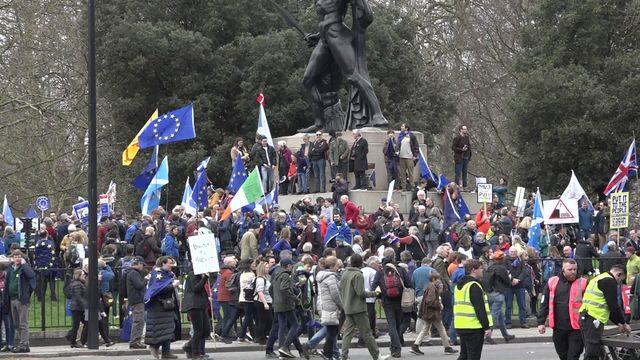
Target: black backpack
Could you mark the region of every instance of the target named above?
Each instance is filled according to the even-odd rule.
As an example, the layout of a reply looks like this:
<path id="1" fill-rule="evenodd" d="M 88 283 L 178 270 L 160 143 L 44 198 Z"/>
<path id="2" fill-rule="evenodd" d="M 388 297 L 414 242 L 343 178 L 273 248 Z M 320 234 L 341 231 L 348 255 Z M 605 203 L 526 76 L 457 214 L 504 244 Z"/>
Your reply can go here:
<path id="1" fill-rule="evenodd" d="M 252 301 L 255 294 L 256 284 L 257 277 L 255 277 L 252 281 L 247 287 L 243 289 L 245 301 Z"/>

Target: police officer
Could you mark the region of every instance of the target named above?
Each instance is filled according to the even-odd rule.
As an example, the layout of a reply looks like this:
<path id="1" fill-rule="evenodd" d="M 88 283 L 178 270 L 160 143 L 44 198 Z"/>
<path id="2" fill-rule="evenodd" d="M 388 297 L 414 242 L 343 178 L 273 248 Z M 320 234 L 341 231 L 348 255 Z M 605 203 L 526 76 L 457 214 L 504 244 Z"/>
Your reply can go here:
<path id="1" fill-rule="evenodd" d="M 580 325 L 585 345 L 585 351 L 584 360 L 597 360 L 601 358 L 603 354 L 603 349 L 601 339 L 605 325 L 610 320 L 619 327 L 620 332 L 629 334 L 631 331 L 629 324 L 625 322 L 624 315 L 618 301 L 618 286 L 625 278 L 625 270 L 623 266 L 617 264 L 612 266 L 611 270 L 595 277 L 591 281 L 588 285 L 585 292 L 582 305 L 580 309 Z"/>
<path id="2" fill-rule="evenodd" d="M 454 297 L 454 326 L 460 338 L 461 348 L 458 360 L 480 360 L 481 354 L 485 337 L 491 337 L 492 318 L 489 316 L 490 310 L 486 294 L 484 291 L 480 282 L 482 280 L 484 268 L 479 260 L 472 259 L 467 261 L 464 266 L 465 270 L 465 275 L 458 283 L 455 288 Z"/>
<path id="3" fill-rule="evenodd" d="M 540 308 L 537 319 L 539 333 L 543 335 L 546 331 L 545 324 L 548 315 L 549 325 L 553 330 L 553 341 L 557 354 L 561 360 L 578 360 L 584 348 L 579 321 L 580 316 L 579 311 L 582 304 L 583 295 L 587 286 L 588 278 L 577 278 L 577 262 L 572 259 L 564 259 L 562 266 L 562 273 L 549 279 L 542 296 Z"/>

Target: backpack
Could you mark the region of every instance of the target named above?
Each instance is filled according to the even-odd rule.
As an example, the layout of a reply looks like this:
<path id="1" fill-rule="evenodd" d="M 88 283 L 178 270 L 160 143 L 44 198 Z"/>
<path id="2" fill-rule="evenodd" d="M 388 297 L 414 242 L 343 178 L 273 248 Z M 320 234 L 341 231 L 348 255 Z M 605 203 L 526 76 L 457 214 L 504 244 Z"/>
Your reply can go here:
<path id="1" fill-rule="evenodd" d="M 245 301 L 250 301 L 254 298 L 256 286 L 256 283 L 257 277 L 255 277 L 248 286 L 243 289 Z"/>
<path id="2" fill-rule="evenodd" d="M 143 238 L 136 244 L 135 245 L 135 255 L 145 257 L 148 252 L 150 251 L 149 246 L 147 242 L 147 238 Z"/>
<path id="3" fill-rule="evenodd" d="M 125 239 L 124 239 L 127 243 L 131 243 L 132 240 L 135 234 L 138 229 L 137 225 L 133 224 L 135 225 L 128 226 L 130 227 L 126 230 L 125 237 Z"/>
<path id="4" fill-rule="evenodd" d="M 399 298 L 402 294 L 404 287 L 402 281 L 399 274 L 395 268 L 391 266 L 385 266 L 385 272 L 383 276 L 385 296 L 389 298 Z"/>
<path id="5" fill-rule="evenodd" d="M 236 272 L 232 276 L 227 282 L 226 284 L 225 284 L 228 291 L 236 296 L 238 295 L 240 286 L 240 274 Z"/>

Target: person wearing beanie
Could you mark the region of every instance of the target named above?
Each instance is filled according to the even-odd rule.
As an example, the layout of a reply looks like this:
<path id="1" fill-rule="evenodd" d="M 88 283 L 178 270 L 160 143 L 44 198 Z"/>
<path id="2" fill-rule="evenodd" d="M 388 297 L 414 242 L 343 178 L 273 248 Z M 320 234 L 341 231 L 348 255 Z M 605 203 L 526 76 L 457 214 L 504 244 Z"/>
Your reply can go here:
<path id="1" fill-rule="evenodd" d="M 492 318 L 495 327 L 499 328 L 502 335 L 506 342 L 513 340 L 515 336 L 508 333 L 505 323 L 503 308 L 505 300 L 505 294 L 511 286 L 510 276 L 505 263 L 505 255 L 503 251 L 498 250 L 493 253 L 490 264 L 483 277 L 484 287 L 488 296 L 488 300 Z M 495 344 L 495 341 L 490 336 L 485 339 L 488 344 Z"/>

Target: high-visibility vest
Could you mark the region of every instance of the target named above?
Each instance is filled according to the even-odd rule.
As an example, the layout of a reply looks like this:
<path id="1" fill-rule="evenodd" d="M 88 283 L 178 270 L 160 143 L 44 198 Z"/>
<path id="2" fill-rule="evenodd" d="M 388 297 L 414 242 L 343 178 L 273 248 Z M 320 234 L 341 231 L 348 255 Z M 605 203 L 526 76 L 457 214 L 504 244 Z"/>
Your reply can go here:
<path id="1" fill-rule="evenodd" d="M 569 300 L 569 315 L 572 328 L 576 330 L 580 330 L 579 319 L 579 311 L 582 305 L 583 295 L 586 289 L 588 281 L 586 278 L 577 278 L 571 285 Z M 559 278 L 557 275 L 548 279 L 549 295 L 549 325 L 551 328 L 555 328 L 555 295 Z"/>
<path id="2" fill-rule="evenodd" d="M 456 329 L 482 329 L 482 325 L 477 317 L 475 309 L 471 303 L 470 294 L 470 289 L 473 284 L 477 284 L 482 290 L 484 303 L 489 323 L 489 326 L 493 326 L 492 318 L 487 298 L 487 296 L 479 282 L 475 281 L 471 281 L 467 283 L 460 290 L 456 285 L 454 295 L 454 325 Z"/>
<path id="3" fill-rule="evenodd" d="M 585 291 L 583 299 L 583 303 L 580 309 L 580 312 L 586 311 L 589 315 L 598 320 L 603 324 L 605 324 L 609 321 L 610 311 L 603 293 L 598 287 L 599 280 L 606 278 L 613 278 L 608 272 L 606 272 L 597 276 L 590 281 Z"/>

